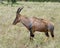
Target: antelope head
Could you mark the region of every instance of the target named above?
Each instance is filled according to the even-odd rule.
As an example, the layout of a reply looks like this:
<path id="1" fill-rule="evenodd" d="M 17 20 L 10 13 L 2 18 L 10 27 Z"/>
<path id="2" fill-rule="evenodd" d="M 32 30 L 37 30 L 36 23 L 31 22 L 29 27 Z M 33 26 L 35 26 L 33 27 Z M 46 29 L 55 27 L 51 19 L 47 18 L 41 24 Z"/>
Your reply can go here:
<path id="1" fill-rule="evenodd" d="M 16 17 L 14 21 L 13 20 L 13 25 L 16 25 L 19 21 L 20 23 L 20 18 L 21 14 L 19 14 L 24 7 L 20 7 L 17 9 L 16 16 Z"/>

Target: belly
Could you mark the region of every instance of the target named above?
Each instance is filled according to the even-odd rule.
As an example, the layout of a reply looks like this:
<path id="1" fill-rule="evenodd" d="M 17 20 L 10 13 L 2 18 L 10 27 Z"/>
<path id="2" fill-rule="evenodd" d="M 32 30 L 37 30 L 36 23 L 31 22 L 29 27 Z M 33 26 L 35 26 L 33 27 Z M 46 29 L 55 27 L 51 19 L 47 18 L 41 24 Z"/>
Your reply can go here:
<path id="1" fill-rule="evenodd" d="M 35 31 L 43 32 L 47 32 L 47 28 L 35 28 Z"/>

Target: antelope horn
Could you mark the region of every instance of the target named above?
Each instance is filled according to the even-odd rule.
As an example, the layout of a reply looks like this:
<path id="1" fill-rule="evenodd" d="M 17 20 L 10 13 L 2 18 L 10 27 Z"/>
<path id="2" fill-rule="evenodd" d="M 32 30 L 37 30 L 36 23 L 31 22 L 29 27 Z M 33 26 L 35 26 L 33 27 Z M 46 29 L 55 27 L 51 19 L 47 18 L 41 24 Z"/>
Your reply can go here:
<path id="1" fill-rule="evenodd" d="M 21 11 L 24 7 L 20 7 L 17 9 L 17 13 L 20 13 Z"/>

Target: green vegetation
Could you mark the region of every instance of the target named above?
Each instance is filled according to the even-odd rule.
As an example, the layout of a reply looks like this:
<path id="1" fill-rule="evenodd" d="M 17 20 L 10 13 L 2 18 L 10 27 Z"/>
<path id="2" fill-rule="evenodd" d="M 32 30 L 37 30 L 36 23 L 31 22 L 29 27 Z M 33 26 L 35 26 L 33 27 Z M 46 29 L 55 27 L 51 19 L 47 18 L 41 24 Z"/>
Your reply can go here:
<path id="1" fill-rule="evenodd" d="M 50 1 L 51 2 L 60 2 L 60 0 L 27 0 L 29 1 L 33 1 L 42 2 L 46 2 L 44 1 L 48 2 Z"/>
<path id="2" fill-rule="evenodd" d="M 8 5 L 0 4 L 0 48 L 60 48 L 60 3 L 56 2 L 51 3 L 53 2 L 16 2 L 19 4 L 13 4 L 13 6 L 12 8 L 10 4 Z M 38 32 L 35 33 L 35 40 L 32 42 L 30 42 L 29 37 L 29 31 L 20 23 L 19 23 L 16 25 L 12 25 L 12 23 L 14 20 L 16 16 L 16 11 L 18 7 L 22 7 L 20 6 L 24 6 L 24 8 L 21 12 L 22 15 L 26 15 L 28 17 L 34 17 L 32 16 L 39 18 L 43 18 L 51 21 L 55 24 L 55 28 L 54 35 L 55 33 L 55 37 L 54 41 L 51 37 L 47 40 L 49 41 L 44 42 L 44 40 L 46 37 L 44 33 Z M 5 3 L 7 4 L 6 1 Z"/>

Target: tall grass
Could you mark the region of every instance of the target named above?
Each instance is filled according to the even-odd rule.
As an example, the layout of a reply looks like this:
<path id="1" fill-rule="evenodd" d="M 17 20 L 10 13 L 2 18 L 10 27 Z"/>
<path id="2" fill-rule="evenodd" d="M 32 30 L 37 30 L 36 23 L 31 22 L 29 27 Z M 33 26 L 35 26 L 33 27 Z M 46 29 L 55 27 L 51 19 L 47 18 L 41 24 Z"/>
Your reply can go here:
<path id="1" fill-rule="evenodd" d="M 0 48 L 60 48 L 60 3 L 56 2 L 51 3 L 53 2 L 18 2 L 18 4 L 14 4 L 12 8 L 10 4 L 8 5 L 0 4 Z M 16 25 L 12 25 L 12 23 L 14 20 L 16 16 L 16 11 L 18 7 L 22 7 L 20 6 L 24 6 L 24 8 L 21 13 L 22 15 L 26 15 L 28 17 L 34 17 L 32 16 L 39 18 L 43 18 L 51 21 L 55 24 L 55 28 L 54 32 L 55 36 L 55 38 L 53 41 L 51 37 L 47 40 L 49 41 L 44 42 L 44 40 L 46 37 L 44 33 L 42 33 L 36 32 L 35 34 L 35 38 L 34 36 L 35 40 L 32 42 L 30 42 L 29 37 L 29 31 L 20 23 L 19 23 Z"/>

